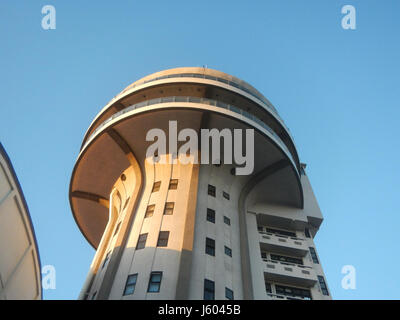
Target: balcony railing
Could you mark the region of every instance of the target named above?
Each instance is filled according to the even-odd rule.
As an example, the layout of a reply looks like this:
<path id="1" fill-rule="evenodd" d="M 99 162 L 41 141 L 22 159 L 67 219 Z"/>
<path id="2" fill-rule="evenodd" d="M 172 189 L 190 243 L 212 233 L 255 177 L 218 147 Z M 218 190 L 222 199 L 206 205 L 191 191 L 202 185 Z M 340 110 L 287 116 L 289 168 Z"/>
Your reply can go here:
<path id="1" fill-rule="evenodd" d="M 307 297 L 291 296 L 280 294 L 268 293 L 267 295 L 275 299 L 284 300 L 312 300 L 312 299 Z"/>
<path id="2" fill-rule="evenodd" d="M 259 231 L 260 234 L 266 234 L 264 235 L 274 236 L 279 238 L 290 239 L 300 241 L 305 241 L 305 239 L 303 238 L 294 237 L 282 235 L 275 233 L 266 232 L 262 231 Z"/>
<path id="3" fill-rule="evenodd" d="M 123 90 L 122 93 L 126 92 L 126 91 L 136 87 L 143 84 L 155 81 L 160 80 L 171 78 L 179 78 L 183 77 L 208 79 L 209 80 L 217 81 L 222 83 L 227 84 L 244 91 L 249 94 L 256 98 L 268 106 L 268 108 L 272 110 L 277 117 L 283 122 L 274 106 L 273 106 L 263 97 L 258 93 L 256 91 L 252 90 L 246 86 L 237 83 L 226 79 L 213 76 L 205 74 L 191 73 L 180 73 L 178 74 L 171 74 L 157 77 L 139 82 L 132 85 Z"/>
<path id="4" fill-rule="evenodd" d="M 88 138 L 86 144 L 87 144 L 89 140 L 105 126 L 110 122 L 121 115 L 133 110 L 139 109 L 151 105 L 165 103 L 178 102 L 199 103 L 222 108 L 239 114 L 255 122 L 272 134 L 291 158 L 294 164 L 293 156 L 285 144 L 277 134 L 265 123 L 257 117 L 233 105 L 228 104 L 215 100 L 204 98 L 195 97 L 187 96 L 172 96 L 168 97 L 159 98 L 143 101 L 139 103 L 129 106 L 118 112 L 114 114 L 99 125 L 91 134 Z"/>
<path id="5" fill-rule="evenodd" d="M 293 266 L 298 267 L 304 269 L 314 269 L 310 266 L 309 266 L 298 264 L 287 262 L 275 260 L 265 259 L 262 260 L 269 263 L 271 262 L 276 264 L 280 264 L 286 266 Z"/>
<path id="6" fill-rule="evenodd" d="M 265 263 L 264 272 L 266 279 L 283 283 L 308 287 L 308 288 L 314 286 L 318 281 L 317 276 L 313 268 L 309 266 L 286 262 L 266 259 L 263 259 Z"/>

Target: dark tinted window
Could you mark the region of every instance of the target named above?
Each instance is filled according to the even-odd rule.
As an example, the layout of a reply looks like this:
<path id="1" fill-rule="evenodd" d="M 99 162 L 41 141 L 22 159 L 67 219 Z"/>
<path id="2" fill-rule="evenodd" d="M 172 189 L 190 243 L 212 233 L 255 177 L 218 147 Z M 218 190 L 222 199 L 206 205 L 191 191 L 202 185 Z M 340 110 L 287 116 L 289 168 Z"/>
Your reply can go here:
<path id="1" fill-rule="evenodd" d="M 147 235 L 148 235 L 146 232 L 145 234 L 141 234 L 139 237 L 137 244 L 136 249 L 137 250 L 145 248 L 146 241 L 147 239 Z"/>
<path id="2" fill-rule="evenodd" d="M 229 256 L 230 257 L 232 257 L 232 251 L 229 247 L 225 246 L 225 254 Z"/>
<path id="3" fill-rule="evenodd" d="M 176 190 L 178 185 L 178 179 L 172 179 L 170 180 L 169 189 L 172 190 Z"/>
<path id="4" fill-rule="evenodd" d="M 146 210 L 145 217 L 146 218 L 153 216 L 155 208 L 155 205 L 149 205 Z"/>
<path id="5" fill-rule="evenodd" d="M 234 298 L 234 294 L 232 290 L 228 288 L 225 288 L 225 295 L 226 299 L 231 300 L 235 299 Z"/>
<path id="6" fill-rule="evenodd" d="M 214 281 L 213 281 L 206 279 L 204 281 L 204 300 L 215 300 L 215 286 Z"/>
<path id="7" fill-rule="evenodd" d="M 324 277 L 320 276 L 318 276 L 319 283 L 321 288 L 322 294 L 323 292 L 323 295 L 329 296 L 329 293 L 325 282 Z"/>
<path id="8" fill-rule="evenodd" d="M 152 192 L 155 192 L 159 191 L 161 183 L 161 181 L 158 181 L 154 183 L 153 187 Z"/>
<path id="9" fill-rule="evenodd" d="M 216 189 L 215 186 L 209 185 L 208 186 L 208 195 L 215 197 L 216 193 Z"/>
<path id="10" fill-rule="evenodd" d="M 225 224 L 230 226 L 231 224 L 231 222 L 229 218 L 225 216 L 224 217 L 224 222 Z"/>
<path id="11" fill-rule="evenodd" d="M 211 209 L 208 208 L 207 211 L 207 221 L 214 223 L 215 223 L 215 211 Z"/>
<path id="12" fill-rule="evenodd" d="M 174 210 L 174 202 L 167 202 L 165 205 L 164 211 L 164 215 L 172 215 Z"/>
<path id="13" fill-rule="evenodd" d="M 148 288 L 148 292 L 159 292 L 160 290 L 161 283 L 162 277 L 162 272 L 152 272 L 150 276 Z"/>
<path id="14" fill-rule="evenodd" d="M 128 276 L 124 291 L 123 295 L 129 295 L 134 293 L 137 280 L 138 274 L 133 274 Z"/>
<path id="15" fill-rule="evenodd" d="M 169 231 L 160 231 L 158 240 L 157 245 L 159 247 L 167 247 L 168 243 L 169 235 Z"/>
<path id="16" fill-rule="evenodd" d="M 315 249 L 313 247 L 309 247 L 310 253 L 311 256 L 313 261 L 315 264 L 319 264 L 319 262 Z"/>
<path id="17" fill-rule="evenodd" d="M 208 238 L 206 238 L 206 246 L 205 253 L 210 255 L 215 256 L 215 240 Z"/>

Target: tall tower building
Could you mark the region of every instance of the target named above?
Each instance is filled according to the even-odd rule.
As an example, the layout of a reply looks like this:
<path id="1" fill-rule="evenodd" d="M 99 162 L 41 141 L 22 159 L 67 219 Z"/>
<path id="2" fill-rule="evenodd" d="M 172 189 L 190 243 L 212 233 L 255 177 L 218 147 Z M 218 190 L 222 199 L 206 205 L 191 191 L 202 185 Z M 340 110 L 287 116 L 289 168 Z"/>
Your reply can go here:
<path id="1" fill-rule="evenodd" d="M 69 196 L 73 215 L 83 235 L 97 251 L 79 299 L 331 299 L 327 284 L 313 240 L 322 222 L 323 218 L 289 130 L 272 105 L 263 95 L 246 82 L 222 72 L 205 68 L 178 68 L 155 73 L 133 83 L 110 101 L 97 115 L 86 132 L 71 178 Z M 177 151 L 185 142 L 180 133 L 188 128 L 200 135 L 204 129 L 213 129 L 225 137 L 220 140 L 221 163 L 184 163 L 172 160 Z M 254 167 L 250 174 L 239 174 L 240 161 L 228 162 L 225 146 L 231 144 L 229 136 L 235 138 L 234 130 L 250 130 L 254 133 Z M 155 142 L 147 135 L 153 128 L 166 133 L 167 148 L 158 148 L 155 163 L 147 152 Z M 246 141 L 242 156 L 250 144 Z M 204 137 L 198 144 L 203 145 Z"/>

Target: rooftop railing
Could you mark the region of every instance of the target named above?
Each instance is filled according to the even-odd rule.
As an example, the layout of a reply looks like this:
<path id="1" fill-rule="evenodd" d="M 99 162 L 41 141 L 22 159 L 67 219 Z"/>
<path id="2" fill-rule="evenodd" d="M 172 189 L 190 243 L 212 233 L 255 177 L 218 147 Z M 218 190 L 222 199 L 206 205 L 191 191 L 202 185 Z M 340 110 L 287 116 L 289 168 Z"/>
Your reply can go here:
<path id="1" fill-rule="evenodd" d="M 205 74 L 193 73 L 179 73 L 177 74 L 171 74 L 157 77 L 142 81 L 136 83 L 128 87 L 122 91 L 122 93 L 126 92 L 126 91 L 136 87 L 143 84 L 158 80 L 161 80 L 171 78 L 181 78 L 183 77 L 196 78 L 212 80 L 227 84 L 244 91 L 249 94 L 266 104 L 275 114 L 276 116 L 280 117 L 277 111 L 274 106 L 270 103 L 256 91 L 249 88 L 248 87 L 226 79 Z"/>

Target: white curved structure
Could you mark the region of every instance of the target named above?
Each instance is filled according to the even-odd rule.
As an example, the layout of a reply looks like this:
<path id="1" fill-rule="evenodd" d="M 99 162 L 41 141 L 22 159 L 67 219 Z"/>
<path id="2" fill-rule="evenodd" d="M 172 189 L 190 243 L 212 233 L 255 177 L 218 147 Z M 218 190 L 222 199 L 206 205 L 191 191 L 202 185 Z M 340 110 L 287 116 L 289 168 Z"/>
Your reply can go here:
<path id="1" fill-rule="evenodd" d="M 41 269 L 39 253 L 35 235 L 28 208 L 20 185 L 10 160 L 6 152 L 0 142 L 0 300 L 38 300 L 42 299 L 41 275 Z"/>
<path id="2" fill-rule="evenodd" d="M 316 254 L 313 238 L 322 222 L 322 216 L 299 158 L 290 132 L 269 101 L 253 87 L 241 80 L 219 71 L 201 68 L 177 68 L 156 73 L 135 82 L 110 101 L 95 118 L 87 131 L 73 171 L 70 186 L 70 202 L 74 217 L 84 236 L 97 251 L 81 294 L 82 299 L 330 299 L 324 275 Z M 158 127 L 168 133 L 170 120 L 177 121 L 178 129 L 191 128 L 198 132 L 202 129 L 254 129 L 255 157 L 253 174 L 244 176 L 235 175 L 235 165 L 175 164 L 171 162 L 150 164 L 146 159 L 146 151 L 151 142 L 146 141 L 146 132 Z M 171 154 L 161 152 L 160 157 L 170 159 Z"/>

